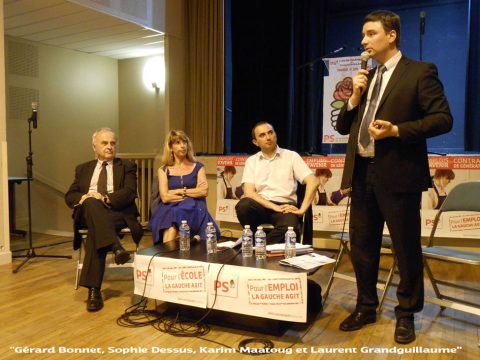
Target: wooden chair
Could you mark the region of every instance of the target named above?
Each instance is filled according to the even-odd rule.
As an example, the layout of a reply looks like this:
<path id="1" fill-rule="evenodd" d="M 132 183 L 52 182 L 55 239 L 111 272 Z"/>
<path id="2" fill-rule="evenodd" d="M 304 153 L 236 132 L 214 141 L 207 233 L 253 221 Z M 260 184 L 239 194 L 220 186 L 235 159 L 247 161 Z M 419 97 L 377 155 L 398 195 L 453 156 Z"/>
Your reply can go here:
<path id="1" fill-rule="evenodd" d="M 451 288 L 466 290 L 477 295 L 476 299 L 480 299 L 480 288 L 476 288 L 463 285 L 449 281 L 438 279 L 434 274 L 429 264 L 430 259 L 440 260 L 447 263 L 458 264 L 464 264 L 474 266 L 480 266 L 480 252 L 476 251 L 471 251 L 437 245 L 435 234 L 442 217 L 448 213 L 459 212 L 475 212 L 472 216 L 473 221 L 478 223 L 480 215 L 480 181 L 470 181 L 459 184 L 452 189 L 441 206 L 434 220 L 427 247 L 423 248 L 424 267 L 433 287 L 436 297 L 425 296 L 425 300 L 441 306 L 442 310 L 446 307 L 477 315 L 480 315 L 480 301 L 476 302 L 471 302 L 455 297 L 447 295 L 441 292 L 439 285 L 445 290 Z M 462 241 L 468 240 L 462 237 Z M 459 240 L 454 238 L 452 241 Z"/>

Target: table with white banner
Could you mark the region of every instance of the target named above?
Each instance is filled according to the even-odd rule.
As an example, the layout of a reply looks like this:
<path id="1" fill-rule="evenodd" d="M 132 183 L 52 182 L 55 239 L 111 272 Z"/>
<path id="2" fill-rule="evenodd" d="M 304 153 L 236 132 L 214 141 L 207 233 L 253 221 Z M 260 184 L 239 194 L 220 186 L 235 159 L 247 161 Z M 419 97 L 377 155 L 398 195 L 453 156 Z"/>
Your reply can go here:
<path id="1" fill-rule="evenodd" d="M 307 322 L 307 271 L 278 264 L 279 258 L 262 260 L 256 260 L 254 256 L 250 258 L 244 258 L 233 249 L 222 250 L 212 255 L 206 254 L 205 245 L 201 242 L 193 242 L 189 252 L 180 252 L 175 241 L 154 247 L 140 250 L 136 253 L 134 265 L 135 294 L 168 302 L 200 308 L 210 308 L 235 313 L 291 322 Z"/>
<path id="2" fill-rule="evenodd" d="M 324 193 L 323 200 L 327 199 L 327 203 L 321 204 L 320 196 L 316 196 L 313 206 L 313 231 L 340 232 L 344 226 L 348 229 L 349 212 L 347 208 L 348 197 L 340 192 L 341 179 L 345 158 L 342 154 L 334 156 L 312 156 L 303 158 L 323 184 L 319 187 L 318 192 Z M 238 222 L 235 211 L 235 205 L 243 195 L 241 183 L 246 156 L 220 156 L 217 161 L 217 192 L 216 221 Z M 446 194 L 457 184 L 465 181 L 480 180 L 480 155 L 453 155 L 439 156 L 433 155 L 428 158 L 433 181 L 443 182 L 442 187 Z M 442 217 L 436 232 L 437 236 L 447 238 L 480 238 L 480 220 L 476 214 L 462 212 Z M 437 212 L 435 200 L 435 187 L 423 192 L 421 206 L 422 228 L 422 236 L 426 237 L 430 234 L 434 218 Z M 232 191 L 225 191 L 226 187 L 231 187 Z M 385 226 L 385 234 L 388 234 L 388 230 Z M 232 195 L 229 199 L 225 194 Z"/>

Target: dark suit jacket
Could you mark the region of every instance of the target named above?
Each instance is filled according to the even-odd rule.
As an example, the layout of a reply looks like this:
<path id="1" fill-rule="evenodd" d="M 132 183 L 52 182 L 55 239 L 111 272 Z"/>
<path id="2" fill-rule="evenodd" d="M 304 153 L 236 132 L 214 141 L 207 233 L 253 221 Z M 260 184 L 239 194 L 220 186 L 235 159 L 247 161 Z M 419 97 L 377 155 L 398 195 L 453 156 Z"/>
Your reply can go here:
<path id="1" fill-rule="evenodd" d="M 132 232 L 133 240 L 138 243 L 143 233 L 141 225 L 137 222 L 138 210 L 135 203 L 137 192 L 136 164 L 124 159 L 114 158 L 113 163 L 113 179 L 114 191 L 108 195 L 111 202 L 111 210 L 119 212 L 123 214 L 123 219 Z M 78 249 L 81 244 L 81 238 L 78 230 L 80 229 L 79 208 L 78 204 L 82 196 L 89 191 L 90 183 L 97 161 L 96 159 L 77 166 L 75 172 L 75 178 L 65 196 L 65 200 L 68 206 L 74 209 L 73 215 L 74 221 L 74 250 Z"/>
<path id="2" fill-rule="evenodd" d="M 427 153 L 427 138 L 443 134 L 451 130 L 453 121 L 447 100 L 444 94 L 443 87 L 439 79 L 435 65 L 411 60 L 402 56 L 394 71 L 380 100 L 375 119 L 388 120 L 399 127 L 400 138 L 391 137 L 375 141 L 375 179 L 377 184 L 392 192 L 419 192 L 424 191 L 431 185 Z M 358 106 L 354 109 L 347 111 L 347 103 L 341 110 L 336 126 L 337 131 L 343 135 L 350 134 L 347 149 L 346 159 L 342 181 L 342 188 L 351 188 L 359 129 L 365 108 L 368 88 L 364 93 Z M 369 74 L 369 87 L 375 71 L 371 70 Z"/>

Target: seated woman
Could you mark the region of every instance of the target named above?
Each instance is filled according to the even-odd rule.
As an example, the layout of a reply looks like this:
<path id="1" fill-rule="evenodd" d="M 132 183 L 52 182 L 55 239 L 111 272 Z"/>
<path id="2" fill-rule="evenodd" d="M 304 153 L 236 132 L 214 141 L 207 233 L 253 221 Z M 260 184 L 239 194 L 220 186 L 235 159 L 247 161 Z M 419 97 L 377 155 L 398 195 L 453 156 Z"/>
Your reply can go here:
<path id="1" fill-rule="evenodd" d="M 191 141 L 183 131 L 177 130 L 171 130 L 167 135 L 164 146 L 163 160 L 164 166 L 158 170 L 160 202 L 153 212 L 148 226 L 152 231 L 154 244 L 175 240 L 181 220 L 186 220 L 190 227 L 191 236 L 198 235 L 205 241 L 205 230 L 208 222 L 213 222 L 219 237 L 220 233 L 218 227 L 208 212 L 206 201 L 208 190 L 208 185 L 204 166 L 193 157 L 193 149 Z"/>

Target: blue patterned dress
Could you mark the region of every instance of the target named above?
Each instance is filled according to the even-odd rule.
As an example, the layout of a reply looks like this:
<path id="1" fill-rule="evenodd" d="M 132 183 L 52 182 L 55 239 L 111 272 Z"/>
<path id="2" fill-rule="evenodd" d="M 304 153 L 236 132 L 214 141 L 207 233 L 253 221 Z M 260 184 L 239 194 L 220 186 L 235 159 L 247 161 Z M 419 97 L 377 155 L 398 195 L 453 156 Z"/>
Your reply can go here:
<path id="1" fill-rule="evenodd" d="M 173 226 L 178 228 L 182 220 L 186 220 L 190 228 L 191 236 L 200 235 L 201 239 L 205 241 L 205 230 L 208 222 L 212 222 L 217 230 L 217 237 L 220 237 L 220 232 L 218 227 L 208 211 L 206 202 L 206 198 L 192 198 L 188 197 L 183 200 L 169 203 L 160 202 L 158 206 L 153 212 L 149 223 L 149 227 L 152 233 L 154 244 L 162 243 L 163 239 L 163 231 Z M 184 188 L 195 188 L 197 185 L 197 178 L 199 170 L 203 167 L 203 164 L 197 162 L 193 171 L 189 174 L 181 176 L 173 176 L 169 174 L 168 168 L 164 167 L 167 177 L 169 190 Z"/>

